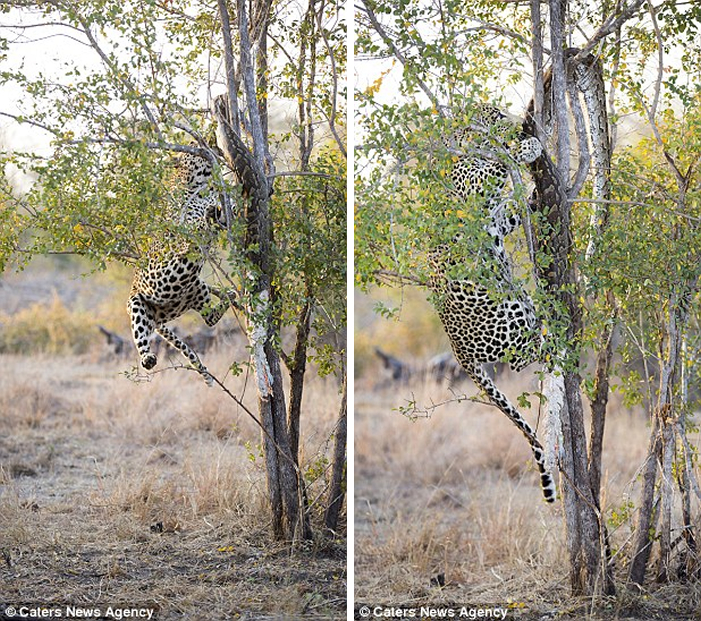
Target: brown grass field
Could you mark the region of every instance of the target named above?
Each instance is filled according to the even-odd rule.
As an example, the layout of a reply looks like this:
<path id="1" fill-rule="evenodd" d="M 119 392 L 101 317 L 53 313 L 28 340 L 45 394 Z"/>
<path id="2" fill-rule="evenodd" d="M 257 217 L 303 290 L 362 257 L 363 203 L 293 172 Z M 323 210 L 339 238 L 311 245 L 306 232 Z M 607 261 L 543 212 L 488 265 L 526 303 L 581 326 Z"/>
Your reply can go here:
<path id="1" fill-rule="evenodd" d="M 636 593 L 626 588 L 623 570 L 635 519 L 631 506 L 637 502 L 639 491 L 638 471 L 646 454 L 649 432 L 644 412 L 622 408 L 619 396 L 613 395 L 605 441 L 603 506 L 613 543 L 618 595 L 596 603 L 570 597 L 562 504 L 548 505 L 543 501 L 527 442 L 504 415 L 493 407 L 468 401 L 457 402 L 446 384 L 417 376 L 402 384 L 379 379 L 383 374 L 377 362 L 366 356 L 355 364 L 362 372 L 355 384 L 355 437 L 354 604 L 418 607 L 428 605 L 500 606 L 508 610 L 508 619 L 613 619 L 664 620 L 701 619 L 701 587 L 696 583 L 648 586 Z M 419 367 L 426 357 L 407 354 L 413 343 L 407 321 L 384 322 L 384 328 L 368 317 L 366 300 L 356 307 L 356 353 L 369 350 L 368 334 L 390 352 Z M 503 372 L 496 382 L 513 400 L 523 391 L 533 392 L 539 389 L 533 366 L 518 374 Z M 427 417 L 409 418 L 399 410 L 411 401 L 427 407 L 448 400 Z M 446 343 L 429 332 L 415 338 L 419 349 L 434 340 L 438 352 Z M 456 387 L 457 394 L 477 397 L 477 389 L 467 380 Z M 524 413 L 532 423 L 538 421 L 537 399 Z M 414 318 L 418 312 L 409 298 L 403 313 Z M 690 437 L 699 445 L 698 433 Z"/>
<path id="2" fill-rule="evenodd" d="M 2 353 L 0 362 L 0 603 L 7 605 L 102 608 L 119 606 L 154 609 L 156 619 L 229 619 L 346 618 L 346 565 L 345 522 L 336 537 L 322 536 L 319 517 L 325 497 L 324 466 L 329 457 L 340 398 L 334 379 L 309 378 L 303 418 L 303 469 L 310 474 L 309 496 L 313 501 L 315 540 L 292 549 L 271 541 L 260 433 L 247 414 L 218 388 L 208 388 L 195 372 L 181 368 L 180 357 L 161 354 L 157 371 L 148 381 L 134 382 L 123 374 L 136 364 L 136 356 L 118 357 L 108 353 L 98 334 L 76 353 L 60 343 L 83 320 L 97 323 L 113 317 L 111 328 L 124 330 L 125 320 L 112 311 L 126 300 L 123 282 L 64 281 L 60 274 L 50 274 L 52 295 L 47 301 L 41 273 L 5 277 L 0 284 L 0 329 L 7 333 L 45 315 L 44 353 Z M 256 412 L 256 396 L 252 378 L 226 376 L 233 350 L 241 363 L 247 358 L 244 340 L 204 357 L 208 367 Z M 100 303 L 83 294 L 86 288 L 100 293 Z"/>

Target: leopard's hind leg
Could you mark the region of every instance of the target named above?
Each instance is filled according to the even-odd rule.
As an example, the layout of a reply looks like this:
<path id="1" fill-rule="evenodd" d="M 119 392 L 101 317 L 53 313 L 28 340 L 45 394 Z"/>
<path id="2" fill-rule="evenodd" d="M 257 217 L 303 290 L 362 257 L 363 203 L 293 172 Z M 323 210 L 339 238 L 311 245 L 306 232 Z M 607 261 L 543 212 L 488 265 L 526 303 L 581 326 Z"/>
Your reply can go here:
<path id="1" fill-rule="evenodd" d="M 165 340 L 178 350 L 201 375 L 208 386 L 213 386 L 213 377 L 205 366 L 204 366 L 196 352 L 186 343 L 181 339 L 168 327 L 161 325 L 156 328 L 156 332 L 162 336 Z"/>
<path id="2" fill-rule="evenodd" d="M 236 290 L 232 288 L 228 289 L 219 289 L 208 285 L 202 282 L 204 302 L 196 309 L 201 315 L 207 326 L 212 327 L 219 321 L 229 308 L 240 308 L 238 301 L 238 294 Z M 212 294 L 220 300 L 217 304 L 212 305 L 211 300 Z"/>

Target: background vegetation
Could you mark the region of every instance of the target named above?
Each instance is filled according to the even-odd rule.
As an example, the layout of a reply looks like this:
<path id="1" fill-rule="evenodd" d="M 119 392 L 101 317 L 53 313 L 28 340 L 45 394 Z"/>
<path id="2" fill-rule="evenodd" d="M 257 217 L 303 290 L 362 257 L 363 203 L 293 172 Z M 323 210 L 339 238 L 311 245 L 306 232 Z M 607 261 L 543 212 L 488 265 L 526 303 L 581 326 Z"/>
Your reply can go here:
<path id="1" fill-rule="evenodd" d="M 120 470 L 119 456 L 111 463 L 124 481 L 124 492 L 152 484 L 143 476 L 158 437 L 146 429 L 149 418 L 173 407 L 196 418 L 201 409 L 226 412 L 214 436 L 232 440 L 216 450 L 210 445 L 194 458 L 173 459 L 193 470 L 209 468 L 208 458 L 223 452 L 221 490 L 235 485 L 241 504 L 250 499 L 252 521 L 239 525 L 227 500 L 196 501 L 188 491 L 188 474 L 156 472 L 154 486 L 177 515 L 151 524 L 137 501 L 108 500 L 102 518 L 107 525 L 120 506 L 152 533 L 180 531 L 171 524 L 210 524 L 207 537 L 255 523 L 254 539 L 269 529 L 261 546 L 291 546 L 312 564 L 331 555 L 335 585 L 343 589 L 345 461 L 345 273 L 346 267 L 345 26 L 340 6 L 323 2 L 179 2 L 98 0 L 78 3 L 55 0 L 40 3 L 19 1 L 1 5 L 0 83 L 6 96 L 0 107 L 5 133 L 1 155 L 0 265 L 5 289 L 32 282 L 33 257 L 82 257 L 63 273 L 52 266 L 42 276 L 56 287 L 15 308 L 0 308 L 0 354 L 34 375 L 45 363 L 49 386 L 35 403 L 52 402 L 64 387 L 73 400 L 55 413 L 60 427 L 78 424 L 85 411 L 107 419 L 79 437 L 110 452 L 109 431 L 119 431 L 121 415 L 114 403 L 83 407 L 82 376 L 101 384 L 105 396 L 124 404 L 128 415 L 145 412 L 140 468 Z M 171 215 L 182 200 L 172 183 L 174 155 L 192 151 L 212 157 L 226 222 L 214 243 L 204 271 L 206 279 L 238 289 L 243 311 L 218 326 L 219 332 L 236 331 L 238 340 L 222 339 L 213 354 L 219 388 L 205 398 L 194 385 L 201 380 L 164 352 L 154 374 L 139 372 L 131 357 L 111 361 L 100 353 L 106 346 L 96 327 L 103 325 L 129 341 L 123 314 L 133 267 L 143 265 L 150 245 L 174 227 Z M 24 470 L 10 465 L 21 444 L 21 434 L 2 448 L 0 462 L 9 464 L 3 520 L 7 525 L 16 517 L 13 511 L 36 493 L 40 510 L 55 511 L 55 503 L 65 503 L 75 523 L 79 491 L 103 489 L 102 479 L 56 469 L 61 486 L 57 501 L 16 479 Z M 42 568 L 43 542 L 27 553 L 24 539 L 9 539 L 7 573 L 17 596 L 47 598 L 32 585 L 53 579 L 54 568 Z M 214 148 L 213 99 L 223 94 L 248 166 L 257 172 L 256 202 L 249 187 L 243 193 L 237 169 Z M 277 586 L 315 590 L 294 613 L 322 609 L 327 615 L 342 606 L 339 596 L 317 592 L 302 572 L 281 579 L 258 573 L 254 562 L 230 579 L 272 585 L 266 599 Z M 181 575 L 164 548 L 164 562 L 172 573 L 175 604 L 163 614 L 193 613 L 188 588 L 209 572 Z M 262 369 L 250 360 L 256 345 L 266 349 L 266 364 L 276 367 L 275 394 L 254 396 Z M 223 587 L 221 615 L 281 612 L 257 599 L 234 610 L 237 594 Z M 275 504 L 276 450 L 293 475 L 283 482 L 294 500 L 283 508 Z M 95 294 L 87 305 L 65 296 L 66 275 L 94 274 L 82 284 Z M 267 429 L 267 435 L 238 435 L 238 416 L 245 412 Z M 316 426 L 309 399 L 316 395 L 324 413 L 333 412 L 334 424 Z M 234 471 L 249 459 L 259 468 L 243 488 Z M 44 544 L 62 527 L 48 519 L 36 522 Z M 123 571 L 130 581 L 150 570 L 144 556 Z M 103 592 L 78 579 L 80 600 L 101 598 Z M 72 532 L 79 555 L 93 544 L 82 532 Z M 8 394 L 15 394 L 23 375 L 7 374 Z M 324 446 L 312 457 L 307 451 L 310 433 Z M 40 478 L 54 475 L 50 467 L 29 467 Z M 192 439 L 187 426 L 180 434 L 184 451 Z M 186 319 L 178 325 L 185 335 L 196 326 Z M 133 537 L 126 548 L 133 554 L 142 539 Z M 262 338 L 256 343 L 251 328 L 263 325 Z M 132 386 L 119 372 L 149 385 Z M 251 234 L 260 214 L 268 224 Z M 6 423 L 14 432 L 15 416 L 8 412 Z M 167 436 L 174 428 L 167 421 L 160 430 Z M 51 425 L 37 413 L 38 428 Z M 266 419 L 269 404 L 275 404 L 273 419 Z M 162 381 L 162 394 L 148 390 Z M 162 594 L 160 608 L 165 608 L 169 596 Z M 31 399 L 17 406 L 35 408 Z M 65 590 L 54 584 L 53 597 Z"/>
<path id="2" fill-rule="evenodd" d="M 428 271 L 425 252 L 432 240 L 451 240 L 457 229 L 477 237 L 483 224 L 469 205 L 453 205 L 446 192 L 450 158 L 438 136 L 470 120 L 474 103 L 491 102 L 521 117 L 543 72 L 538 62 L 538 45 L 548 66 L 564 47 L 576 46 L 593 52 L 602 60 L 613 149 L 611 198 L 602 203 L 592 194 L 591 183 L 579 188 L 575 172 L 590 146 L 560 130 L 546 147 L 563 173 L 568 219 L 573 243 L 566 256 L 577 278 L 562 294 L 571 298 L 571 318 L 581 316 L 581 331 L 561 331 L 555 351 L 573 351 L 575 364 L 565 369 L 576 381 L 574 388 L 613 425 L 621 393 L 626 404 L 643 406 L 650 423 L 650 438 L 631 478 L 638 483 L 623 497 L 612 494 L 605 482 L 584 477 L 577 493 L 592 498 L 600 533 L 616 530 L 607 520 L 631 519 L 634 535 L 613 541 L 612 555 L 607 556 L 605 534 L 590 541 L 602 555 L 588 570 L 573 570 L 577 562 L 570 546 L 570 581 L 574 592 L 613 592 L 613 585 L 595 575 L 614 572 L 616 584 L 646 588 L 652 572 L 657 583 L 684 581 L 699 570 L 695 539 L 687 536 L 698 527 L 698 507 L 695 426 L 696 393 L 693 388 L 698 359 L 690 344 L 695 342 L 698 308 L 698 165 L 700 139 L 697 120 L 699 39 L 695 6 L 671 2 L 585 3 L 572 2 L 524 3 L 482 2 L 465 7 L 449 3 L 409 2 L 393 7 L 376 1 L 364 2 L 357 15 L 359 65 L 364 79 L 358 90 L 360 136 L 358 154 L 361 174 L 357 180 L 356 241 L 357 280 L 360 286 L 425 284 Z M 540 308 L 557 308 L 532 278 L 525 237 L 517 236 L 509 249 L 526 288 L 534 292 Z M 587 258 L 594 209 L 608 213 L 596 241 L 599 253 Z M 595 472 L 598 450 L 582 426 L 585 467 Z M 526 216 L 524 189 L 516 178 L 512 197 Z M 475 253 L 467 248 L 463 255 L 469 265 Z M 381 314 L 394 315 L 394 310 L 380 307 Z"/>

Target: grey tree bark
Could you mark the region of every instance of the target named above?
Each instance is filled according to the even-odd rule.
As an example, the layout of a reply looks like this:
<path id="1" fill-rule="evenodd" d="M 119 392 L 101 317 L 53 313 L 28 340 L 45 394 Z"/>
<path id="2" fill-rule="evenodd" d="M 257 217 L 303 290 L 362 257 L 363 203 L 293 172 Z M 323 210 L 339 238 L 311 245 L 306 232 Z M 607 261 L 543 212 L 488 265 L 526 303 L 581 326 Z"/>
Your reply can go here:
<path id="1" fill-rule="evenodd" d="M 271 193 L 265 163 L 270 161 L 266 136 L 267 121 L 261 118 L 261 110 L 256 95 L 256 74 L 253 62 L 252 42 L 249 35 L 248 4 L 243 0 L 236 0 L 237 13 L 239 56 L 239 74 L 243 87 L 245 106 L 243 112 L 252 137 L 252 150 L 241 141 L 238 129 L 237 105 L 230 99 L 236 85 L 227 83 L 229 96 L 218 98 L 214 105 L 219 138 L 225 159 L 238 178 L 243 190 L 246 229 L 244 239 L 245 254 L 247 262 L 248 335 L 253 356 L 260 419 L 264 430 L 263 441 L 273 533 L 276 538 L 291 541 L 298 537 L 310 537 L 296 456 L 292 453 L 287 424 L 287 410 L 279 354 L 275 346 L 276 326 L 273 314 L 274 291 L 272 285 L 274 267 L 271 260 L 272 234 L 269 199 Z M 228 29 L 231 22 L 226 1 L 218 0 L 221 25 L 224 33 L 227 81 L 237 74 L 233 69 L 234 52 L 231 34 Z M 268 19 L 268 13 L 261 11 L 263 21 Z"/>
<path id="2" fill-rule="evenodd" d="M 331 481 L 329 489 L 324 521 L 326 528 L 332 531 L 337 530 L 338 520 L 344 499 L 343 481 L 345 480 L 346 464 L 347 422 L 347 378 L 344 372 L 343 390 L 342 398 L 336 430 L 334 445 Z"/>

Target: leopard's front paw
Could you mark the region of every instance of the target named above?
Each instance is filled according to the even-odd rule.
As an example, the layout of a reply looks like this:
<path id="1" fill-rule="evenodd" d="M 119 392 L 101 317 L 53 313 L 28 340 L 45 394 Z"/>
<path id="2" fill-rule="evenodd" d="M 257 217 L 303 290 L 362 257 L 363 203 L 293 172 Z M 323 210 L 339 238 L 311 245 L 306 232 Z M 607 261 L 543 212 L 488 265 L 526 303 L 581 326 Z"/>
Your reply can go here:
<path id="1" fill-rule="evenodd" d="M 141 362 L 143 367 L 148 370 L 152 369 L 157 363 L 157 359 L 156 354 L 150 353 L 144 356 L 143 355 Z"/>

